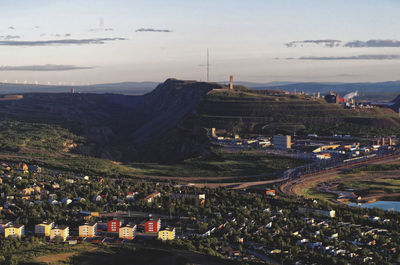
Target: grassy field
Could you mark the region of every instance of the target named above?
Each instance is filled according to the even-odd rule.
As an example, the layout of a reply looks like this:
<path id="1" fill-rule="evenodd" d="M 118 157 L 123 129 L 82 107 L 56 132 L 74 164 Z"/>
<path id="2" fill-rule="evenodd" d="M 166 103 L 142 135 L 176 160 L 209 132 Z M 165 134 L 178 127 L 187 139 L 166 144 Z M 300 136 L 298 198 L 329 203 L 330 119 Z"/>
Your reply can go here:
<path id="1" fill-rule="evenodd" d="M 305 163 L 307 162 L 284 157 L 280 157 L 252 151 L 241 151 L 243 152 L 236 153 L 220 152 L 215 156 L 207 158 L 199 158 L 189 159 L 177 164 L 168 165 L 136 163 L 132 163 L 131 165 L 138 174 L 156 176 L 189 177 L 224 177 L 247 176 L 268 173 L 277 173 L 291 167 L 294 167 Z"/>
<path id="2" fill-rule="evenodd" d="M 357 194 L 361 196 L 365 196 L 376 193 L 380 193 L 391 194 L 400 192 L 400 179 L 384 178 L 379 179 L 373 179 L 357 180 L 342 182 L 338 188 L 342 190 L 350 189 L 355 190 Z"/>
<path id="3" fill-rule="evenodd" d="M 215 265 L 226 264 L 223 260 L 219 260 L 196 253 L 182 250 L 173 249 L 161 246 L 147 247 L 140 245 L 109 246 L 105 245 L 100 245 L 96 246 L 92 245 L 82 244 L 69 249 L 69 252 L 46 254 L 40 253 L 29 264 L 41 264 L 88 265 L 106 265 L 111 264 L 128 265 L 132 264 L 143 265 L 151 264 L 152 265 L 162 265 L 167 264 L 176 265 L 192 264 L 207 265 L 205 264 Z"/>
<path id="4" fill-rule="evenodd" d="M 337 198 L 336 197 L 334 194 L 329 193 L 325 193 L 319 192 L 313 188 L 309 187 L 311 188 L 309 188 L 302 190 L 301 195 L 307 198 L 317 199 L 327 201 L 331 201 Z"/>
<path id="5" fill-rule="evenodd" d="M 366 197 L 379 197 L 380 201 L 385 199 L 392 200 L 400 196 L 400 163 L 393 163 L 389 164 L 372 164 L 344 171 L 328 183 L 338 186 L 333 189 L 335 191 L 353 191 L 357 196 Z M 319 192 L 315 186 L 311 187 L 308 187 L 302 190 L 302 195 L 309 198 L 316 198 L 326 200 L 334 200 L 337 196 L 331 193 Z"/>

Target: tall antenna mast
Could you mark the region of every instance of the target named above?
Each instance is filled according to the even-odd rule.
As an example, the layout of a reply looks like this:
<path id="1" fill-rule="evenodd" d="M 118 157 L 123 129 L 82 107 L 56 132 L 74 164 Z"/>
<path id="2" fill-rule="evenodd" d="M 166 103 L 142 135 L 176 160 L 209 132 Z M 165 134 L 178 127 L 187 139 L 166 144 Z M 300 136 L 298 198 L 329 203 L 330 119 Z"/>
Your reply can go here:
<path id="1" fill-rule="evenodd" d="M 207 47 L 207 82 L 209 82 L 209 50 Z"/>

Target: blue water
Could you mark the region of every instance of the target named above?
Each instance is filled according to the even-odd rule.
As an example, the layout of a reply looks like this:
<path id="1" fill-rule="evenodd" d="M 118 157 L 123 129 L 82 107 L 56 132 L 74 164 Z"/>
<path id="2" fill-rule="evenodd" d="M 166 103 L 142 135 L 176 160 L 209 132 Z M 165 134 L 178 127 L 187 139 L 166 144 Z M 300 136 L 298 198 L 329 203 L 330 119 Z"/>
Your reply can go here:
<path id="1" fill-rule="evenodd" d="M 361 207 L 366 208 L 375 208 L 373 207 L 379 208 L 385 210 L 396 211 L 400 211 L 400 201 L 375 201 L 377 202 L 369 203 L 364 203 L 360 205 Z M 349 206 L 359 206 L 357 203 L 351 203 L 353 202 L 349 203 Z"/>

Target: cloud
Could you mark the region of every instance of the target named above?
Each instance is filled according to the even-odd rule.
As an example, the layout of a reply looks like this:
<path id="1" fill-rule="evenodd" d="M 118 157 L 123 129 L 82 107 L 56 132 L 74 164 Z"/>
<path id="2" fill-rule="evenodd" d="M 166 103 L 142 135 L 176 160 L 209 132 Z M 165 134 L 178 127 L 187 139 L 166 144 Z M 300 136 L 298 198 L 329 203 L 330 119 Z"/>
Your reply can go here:
<path id="1" fill-rule="evenodd" d="M 90 32 L 103 32 L 103 31 L 107 32 L 114 31 L 114 29 L 112 28 L 95 28 L 87 30 Z"/>
<path id="2" fill-rule="evenodd" d="M 355 77 L 366 76 L 364 75 L 354 74 L 350 74 L 344 73 L 346 74 L 340 74 L 332 76 L 333 77 Z"/>
<path id="3" fill-rule="evenodd" d="M 302 60 L 398 60 L 400 59 L 400 55 L 358 55 L 354 56 L 349 56 L 329 57 L 331 56 L 323 57 L 316 57 L 312 56 L 308 57 L 301 57 L 297 59 Z M 288 60 L 292 60 L 294 58 L 287 58 Z"/>
<path id="4" fill-rule="evenodd" d="M 69 37 L 73 36 L 72 35 L 68 33 L 66 34 L 50 34 L 49 36 L 57 38 L 65 37 L 63 38 Z M 43 37 L 47 35 L 46 34 L 42 34 L 39 36 Z"/>
<path id="5" fill-rule="evenodd" d="M 346 47 L 356 48 L 363 47 L 379 47 L 377 48 L 384 47 L 400 47 L 400 41 L 398 40 L 372 40 L 364 41 L 357 40 L 349 42 L 348 42 L 343 46 Z"/>
<path id="6" fill-rule="evenodd" d="M 14 30 L 16 29 L 12 26 L 11 26 L 7 29 Z"/>
<path id="7" fill-rule="evenodd" d="M 341 40 L 325 39 L 323 40 L 312 40 L 294 41 L 284 44 L 288 47 L 298 47 L 298 46 L 302 47 L 305 45 L 318 45 L 326 47 L 334 47 L 339 46 L 342 42 Z"/>
<path id="8" fill-rule="evenodd" d="M 106 42 L 113 41 L 128 40 L 125 38 L 95 38 L 91 39 L 64 39 L 56 40 L 34 41 L 10 41 L 12 40 L 4 41 L 0 41 L 0 46 L 52 46 L 73 45 L 77 45 L 98 44 L 105 44 Z"/>
<path id="9" fill-rule="evenodd" d="M 336 47 L 359 48 L 368 48 L 373 47 L 377 48 L 400 47 L 400 40 L 390 40 L 392 39 L 384 40 L 379 39 L 363 41 L 359 40 L 356 40 L 348 42 L 344 42 L 340 40 L 326 39 L 324 40 L 314 40 L 294 41 L 284 44 L 288 47 L 302 47 L 312 45 L 317 45 L 331 48 Z"/>
<path id="10" fill-rule="evenodd" d="M 138 29 L 134 32 L 158 32 L 169 33 L 173 31 L 166 29 L 162 29 L 146 28 L 142 28 Z"/>
<path id="11" fill-rule="evenodd" d="M 0 39 L 7 40 L 17 39 L 21 38 L 20 36 L 16 35 L 7 35 L 3 36 L 0 36 Z"/>
<path id="12" fill-rule="evenodd" d="M 66 71 L 77 70 L 92 69 L 95 67 L 87 67 L 71 65 L 59 65 L 48 64 L 44 65 L 36 65 L 16 66 L 0 66 L 0 71 Z"/>

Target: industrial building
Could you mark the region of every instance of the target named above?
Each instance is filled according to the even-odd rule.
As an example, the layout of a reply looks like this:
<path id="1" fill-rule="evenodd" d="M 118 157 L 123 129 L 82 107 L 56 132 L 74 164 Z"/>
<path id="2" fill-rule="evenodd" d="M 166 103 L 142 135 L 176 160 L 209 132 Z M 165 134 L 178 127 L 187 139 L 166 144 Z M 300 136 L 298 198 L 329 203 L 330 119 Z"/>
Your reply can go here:
<path id="1" fill-rule="evenodd" d="M 289 135 L 276 135 L 274 136 L 273 137 L 273 142 L 274 148 L 279 149 L 290 149 L 291 147 L 291 136 Z"/>

